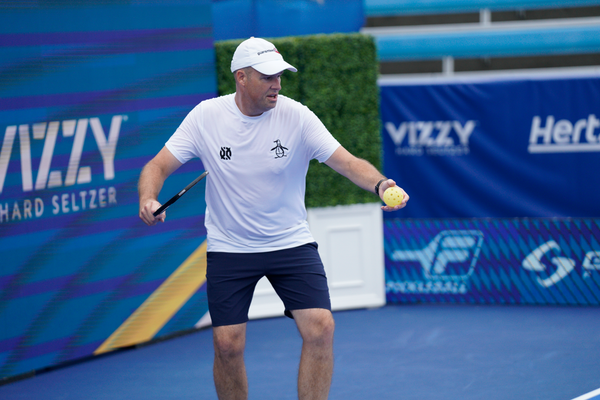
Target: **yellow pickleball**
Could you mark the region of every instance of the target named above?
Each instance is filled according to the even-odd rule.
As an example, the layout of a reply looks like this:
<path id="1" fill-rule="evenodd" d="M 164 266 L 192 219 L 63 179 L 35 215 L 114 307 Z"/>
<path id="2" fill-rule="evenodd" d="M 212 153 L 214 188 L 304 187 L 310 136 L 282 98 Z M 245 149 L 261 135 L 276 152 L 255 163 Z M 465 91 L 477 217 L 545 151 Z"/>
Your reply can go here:
<path id="1" fill-rule="evenodd" d="M 401 189 L 395 186 L 392 186 L 385 190 L 384 194 L 383 195 L 383 199 L 386 205 L 392 207 L 393 207 L 402 203 L 403 199 L 403 193 Z"/>

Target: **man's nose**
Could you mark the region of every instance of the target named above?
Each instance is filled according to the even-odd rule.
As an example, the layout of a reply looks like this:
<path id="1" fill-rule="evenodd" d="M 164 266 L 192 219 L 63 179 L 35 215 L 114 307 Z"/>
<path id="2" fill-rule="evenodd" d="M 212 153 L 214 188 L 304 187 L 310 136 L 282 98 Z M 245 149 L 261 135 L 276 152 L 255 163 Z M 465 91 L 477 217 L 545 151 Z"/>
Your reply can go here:
<path id="1" fill-rule="evenodd" d="M 271 88 L 275 90 L 281 90 L 281 79 L 279 76 L 274 82 Z"/>

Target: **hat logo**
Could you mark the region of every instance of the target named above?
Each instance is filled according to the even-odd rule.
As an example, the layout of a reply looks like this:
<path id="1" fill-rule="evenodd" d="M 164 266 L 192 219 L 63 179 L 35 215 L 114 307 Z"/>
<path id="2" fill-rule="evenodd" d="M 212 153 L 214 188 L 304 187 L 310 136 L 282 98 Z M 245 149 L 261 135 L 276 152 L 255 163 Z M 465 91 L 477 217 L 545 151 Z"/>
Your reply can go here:
<path id="1" fill-rule="evenodd" d="M 265 53 L 274 52 L 278 54 L 280 54 L 278 50 L 274 47 L 273 49 L 265 50 L 257 52 L 258 57 L 259 56 Z"/>

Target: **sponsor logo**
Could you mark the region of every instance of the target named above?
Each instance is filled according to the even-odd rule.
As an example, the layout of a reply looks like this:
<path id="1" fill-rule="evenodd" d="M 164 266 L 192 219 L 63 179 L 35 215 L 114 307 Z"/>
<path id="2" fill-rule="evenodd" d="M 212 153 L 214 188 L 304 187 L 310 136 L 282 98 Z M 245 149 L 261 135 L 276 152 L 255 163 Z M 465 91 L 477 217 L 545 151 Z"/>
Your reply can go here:
<path id="1" fill-rule="evenodd" d="M 258 57 L 259 56 L 266 53 L 274 52 L 278 54 L 280 54 L 278 50 L 275 48 L 267 50 L 257 52 Z"/>
<path id="2" fill-rule="evenodd" d="M 270 150 L 270 151 L 275 152 L 275 157 L 273 158 L 280 158 L 287 157 L 286 152 L 289 149 L 282 145 L 279 139 L 278 139 L 273 142 L 277 145 Z"/>
<path id="3" fill-rule="evenodd" d="M 387 281 L 386 286 L 387 292 L 401 293 L 463 294 L 468 292 L 468 284 L 473 273 L 482 247 L 484 236 L 482 232 L 477 230 L 447 230 L 439 233 L 425 248 L 416 250 L 395 250 L 390 256 L 391 260 L 397 262 L 419 262 L 423 276 L 423 280 L 400 281 Z"/>
<path id="4" fill-rule="evenodd" d="M 231 148 L 229 147 L 221 147 L 220 154 L 221 161 L 222 160 L 231 160 L 232 154 Z"/>
<path id="5" fill-rule="evenodd" d="M 548 115 L 543 123 L 541 116 L 534 116 L 532 120 L 528 150 L 529 153 L 555 153 L 578 152 L 593 152 L 600 151 L 600 137 L 597 130 L 600 126 L 600 121 L 594 114 L 590 114 L 587 118 L 581 119 L 574 123 L 566 119 L 556 121 L 553 115 Z"/>
<path id="6" fill-rule="evenodd" d="M 575 269 L 576 263 L 572 258 L 561 256 L 561 247 L 553 240 L 544 243 L 527 255 L 522 263 L 522 267 L 526 270 L 536 273 L 536 280 L 539 285 L 546 288 L 550 287 L 558 283 L 564 279 Z M 586 278 L 590 276 L 590 272 L 600 270 L 600 251 L 593 250 L 585 253 L 582 266 L 584 272 L 583 277 Z"/>
<path id="7" fill-rule="evenodd" d="M 102 160 L 104 181 L 112 181 L 115 177 L 114 160 L 122 122 L 128 120 L 126 115 L 114 115 L 107 132 L 103 127 L 99 118 L 87 118 L 59 121 L 44 122 L 32 124 L 11 125 L 6 127 L 0 151 L 0 223 L 43 216 L 46 203 L 43 194 L 45 190 L 88 184 L 92 183 L 92 168 L 88 165 L 81 165 L 87 133 L 91 130 L 93 136 Z M 52 195 L 50 201 L 53 207 L 52 211 L 53 215 L 101 207 L 116 204 L 116 190 L 113 186 L 82 190 L 73 190 L 66 193 Z M 19 155 L 20 177 L 20 187 L 23 194 L 40 193 L 37 197 L 14 200 L 1 199 L 9 173 L 9 165 L 14 152 Z M 62 140 L 72 141 L 68 162 L 62 157 L 54 157 L 56 144 Z M 31 153 L 36 140 L 44 143 L 40 145 L 41 155 Z M 18 140 L 18 152 L 12 150 Z M 14 192 L 14 183 L 10 190 Z"/>
<path id="8" fill-rule="evenodd" d="M 406 156 L 438 155 L 439 156 L 460 156 L 469 154 L 469 140 L 477 124 L 476 120 L 468 120 L 463 124 L 459 121 L 409 121 L 403 122 L 398 126 L 391 122 L 387 122 L 384 126 L 387 132 L 396 146 L 395 151 L 397 155 Z"/>

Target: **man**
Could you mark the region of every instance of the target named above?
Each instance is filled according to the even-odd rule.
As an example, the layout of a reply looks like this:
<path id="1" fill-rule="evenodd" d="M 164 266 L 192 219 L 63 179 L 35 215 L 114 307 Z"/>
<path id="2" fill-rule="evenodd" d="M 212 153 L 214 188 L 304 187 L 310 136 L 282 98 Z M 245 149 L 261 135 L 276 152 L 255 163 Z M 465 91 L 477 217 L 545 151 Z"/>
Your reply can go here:
<path id="1" fill-rule="evenodd" d="M 207 294 L 212 322 L 215 353 L 214 378 L 219 399 L 247 399 L 248 387 L 243 356 L 248 310 L 256 283 L 265 275 L 285 304 L 286 315 L 294 319 L 303 341 L 298 380 L 299 399 L 325 399 L 328 395 L 333 368 L 333 338 L 334 326 L 325 272 L 307 224 L 304 201 L 306 172 L 311 159 L 316 158 L 364 189 L 373 191 L 381 197 L 387 188 L 396 184 L 393 180 L 385 178 L 368 162 L 352 155 L 338 143 L 314 114 L 300 103 L 280 95 L 282 73 L 286 70 L 297 72 L 296 68 L 285 62 L 273 44 L 258 38 L 251 38 L 238 45 L 230 65 L 236 81 L 236 93 L 204 101 L 192 110 L 156 157 L 145 166 L 139 179 L 140 217 L 148 226 L 165 221 L 164 213 L 154 218 L 153 213 L 161 204 L 156 200 L 166 178 L 188 160 L 198 156 L 209 173 L 206 184 L 207 272 Z M 405 206 L 409 196 L 404 193 L 403 203 L 394 207 L 381 207 L 386 211 L 394 211 Z"/>

